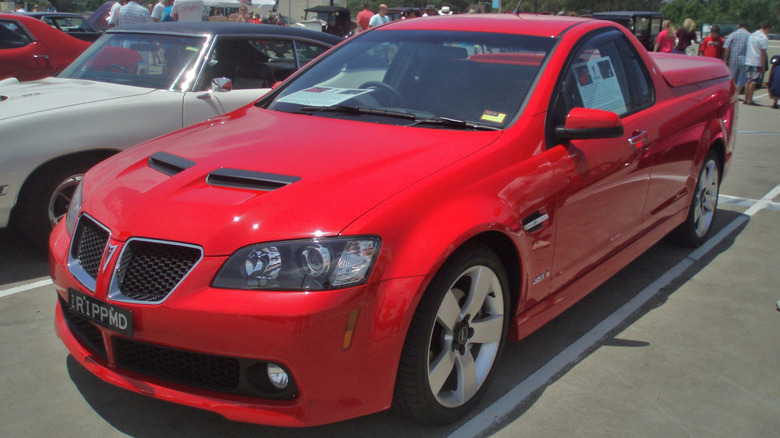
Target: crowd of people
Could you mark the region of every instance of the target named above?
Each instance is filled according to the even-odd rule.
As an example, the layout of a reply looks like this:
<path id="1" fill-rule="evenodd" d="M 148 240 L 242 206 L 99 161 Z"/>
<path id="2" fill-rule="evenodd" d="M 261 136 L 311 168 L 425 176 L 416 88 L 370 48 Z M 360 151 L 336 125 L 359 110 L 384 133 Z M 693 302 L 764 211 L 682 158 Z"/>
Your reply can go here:
<path id="1" fill-rule="evenodd" d="M 377 13 L 372 12 L 370 6 L 370 2 L 366 1 L 363 5 L 363 10 L 357 14 L 357 25 L 356 32 L 361 32 L 390 21 L 388 14 L 388 6 L 385 4 L 380 4 Z M 424 9 L 410 8 L 405 9 L 401 17 L 402 20 L 420 17 L 424 17 L 438 15 L 450 15 L 454 13 L 449 6 L 445 5 L 438 9 L 433 5 L 429 3 Z"/>
<path id="2" fill-rule="evenodd" d="M 739 94 L 745 93 L 744 104 L 759 106 L 753 99 L 755 89 L 762 84 L 770 64 L 767 58 L 768 36 L 770 24 L 765 20 L 755 32 L 749 32 L 746 22 L 740 21 L 737 30 L 731 33 L 724 39 L 717 24 L 710 26 L 709 35 L 700 42 L 697 55 L 721 59 L 728 64 Z M 688 17 L 681 27 L 675 31 L 670 20 L 664 20 L 661 31 L 656 38 L 655 51 L 671 53 L 692 54 L 693 44 L 698 43 L 695 28 L 695 22 Z M 772 109 L 779 109 L 778 100 L 780 96 L 780 67 L 774 68 L 770 72 L 768 85 L 770 97 L 773 101 Z M 780 59 L 773 59 L 772 65 L 780 65 Z"/>

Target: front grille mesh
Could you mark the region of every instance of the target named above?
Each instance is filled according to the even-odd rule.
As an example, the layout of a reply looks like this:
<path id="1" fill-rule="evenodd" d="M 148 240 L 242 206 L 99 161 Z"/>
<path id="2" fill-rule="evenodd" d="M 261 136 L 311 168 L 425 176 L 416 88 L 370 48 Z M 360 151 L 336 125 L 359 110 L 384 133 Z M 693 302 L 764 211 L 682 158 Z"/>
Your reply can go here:
<path id="1" fill-rule="evenodd" d="M 177 350 L 133 341 L 116 337 L 113 344 L 117 365 L 132 371 L 188 385 L 219 391 L 235 391 L 239 385 L 240 375 L 240 364 L 238 360 L 231 358 Z"/>
<path id="2" fill-rule="evenodd" d="M 122 254 L 117 272 L 117 278 L 120 293 L 133 300 L 152 302 L 161 301 L 171 292 L 198 261 L 201 256 L 201 251 L 196 248 L 169 243 L 140 240 L 131 240 L 127 245 Z"/>
<path id="3" fill-rule="evenodd" d="M 105 358 L 107 357 L 104 340 L 100 329 L 90 322 L 85 318 L 70 310 L 67 303 L 60 297 L 60 304 L 65 318 L 73 334 L 87 347 L 95 351 Z"/>
<path id="4" fill-rule="evenodd" d="M 97 279 L 99 269 L 104 250 L 109 238 L 109 232 L 98 225 L 88 218 L 83 217 L 76 231 L 75 239 L 78 243 L 75 247 L 73 256 L 77 259 L 83 270 L 93 279 Z"/>

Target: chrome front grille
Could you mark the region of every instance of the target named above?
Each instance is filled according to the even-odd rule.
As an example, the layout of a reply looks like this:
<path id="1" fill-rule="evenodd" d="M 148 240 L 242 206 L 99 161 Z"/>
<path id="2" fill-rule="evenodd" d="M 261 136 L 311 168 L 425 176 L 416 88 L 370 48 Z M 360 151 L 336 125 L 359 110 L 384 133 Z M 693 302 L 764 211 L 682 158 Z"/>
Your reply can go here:
<path id="1" fill-rule="evenodd" d="M 101 261 L 110 236 L 109 230 L 98 223 L 90 217 L 86 215 L 82 215 L 76 228 L 70 250 L 68 263 L 71 273 L 85 286 L 91 291 L 94 292 Z"/>
<path id="2" fill-rule="evenodd" d="M 164 300 L 186 276 L 202 257 L 202 250 L 197 246 L 139 238 L 129 239 L 123 249 L 113 278 L 109 295 L 112 300 L 156 303 Z"/>

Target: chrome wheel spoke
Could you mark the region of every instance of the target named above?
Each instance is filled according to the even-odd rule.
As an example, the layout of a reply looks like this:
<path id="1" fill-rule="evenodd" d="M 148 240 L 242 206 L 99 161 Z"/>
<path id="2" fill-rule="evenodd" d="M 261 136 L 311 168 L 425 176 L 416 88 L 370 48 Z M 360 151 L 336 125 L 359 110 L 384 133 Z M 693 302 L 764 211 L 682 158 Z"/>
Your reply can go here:
<path id="1" fill-rule="evenodd" d="M 451 335 L 455 327 L 461 316 L 461 310 L 457 299 L 454 294 L 453 290 L 449 290 L 445 295 L 437 313 L 437 322 L 444 326 L 447 330 Z"/>
<path id="2" fill-rule="evenodd" d="M 479 388 L 481 384 L 477 377 L 477 369 L 474 358 L 468 349 L 464 355 L 458 355 L 457 367 L 458 369 L 458 377 L 457 388 L 455 392 L 456 398 L 462 403 L 464 403 L 472 398 Z"/>
<path id="3" fill-rule="evenodd" d="M 433 394 L 439 394 L 456 365 L 456 354 L 452 349 L 445 346 L 445 348 L 441 355 L 429 367 L 429 383 Z"/>
<path id="4" fill-rule="evenodd" d="M 493 315 L 489 317 L 478 321 L 471 322 L 471 327 L 474 331 L 473 335 L 469 340 L 471 343 L 478 344 L 499 343 L 503 333 L 503 315 Z"/>
<path id="5" fill-rule="evenodd" d="M 496 280 L 495 274 L 489 269 L 482 267 L 478 267 L 471 275 L 473 281 L 469 291 L 467 303 L 465 307 L 464 314 L 473 317 L 479 312 L 488 296 L 492 292 L 493 284 Z"/>

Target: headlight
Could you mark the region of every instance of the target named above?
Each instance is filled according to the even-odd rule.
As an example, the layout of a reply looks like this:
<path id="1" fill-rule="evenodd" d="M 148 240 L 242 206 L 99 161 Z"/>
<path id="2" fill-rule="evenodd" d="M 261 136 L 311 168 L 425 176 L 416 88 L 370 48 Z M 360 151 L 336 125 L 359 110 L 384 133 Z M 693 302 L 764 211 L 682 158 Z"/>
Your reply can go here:
<path id="1" fill-rule="evenodd" d="M 66 230 L 69 237 L 72 236 L 73 231 L 75 226 L 82 203 L 82 189 L 83 181 L 78 184 L 76 189 L 70 202 L 66 216 Z"/>
<path id="2" fill-rule="evenodd" d="M 326 238 L 306 240 L 275 242 L 251 245 L 238 250 L 229 258 L 220 270 L 213 282 L 213 287 L 233 289 L 270 290 L 323 290 L 343 288 L 365 283 L 378 256 L 381 240 L 377 237 L 353 237 L 349 238 Z"/>

